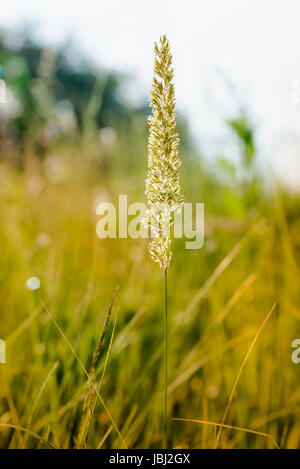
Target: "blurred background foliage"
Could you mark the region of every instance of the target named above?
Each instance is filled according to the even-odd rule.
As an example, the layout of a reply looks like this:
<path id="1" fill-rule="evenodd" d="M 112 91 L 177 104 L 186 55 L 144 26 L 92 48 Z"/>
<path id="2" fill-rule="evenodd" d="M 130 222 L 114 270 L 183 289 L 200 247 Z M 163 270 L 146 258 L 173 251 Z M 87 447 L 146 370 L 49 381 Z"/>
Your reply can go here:
<path id="1" fill-rule="evenodd" d="M 162 336 L 162 307 L 161 274 L 149 257 L 145 240 L 99 240 L 96 236 L 96 205 L 103 200 L 117 201 L 118 193 L 127 193 L 129 202 L 145 201 L 144 188 L 147 161 L 148 105 L 134 106 L 126 97 L 125 86 L 130 77 L 98 68 L 70 41 L 57 50 L 35 43 L 27 32 L 2 31 L 0 38 L 1 77 L 7 85 L 6 104 L 0 104 L 0 243 L 0 336 L 7 342 L 7 365 L 1 365 L 0 398 L 0 423 L 18 425 L 31 429 L 59 447 L 73 447 L 78 432 L 87 381 L 74 355 L 40 302 L 44 302 L 88 369 L 115 285 L 121 285 L 113 316 L 119 308 L 116 330 L 101 393 L 115 420 L 128 447 L 157 447 L 161 446 Z M 291 341 L 300 336 L 299 256 L 300 252 L 300 194 L 290 193 L 260 173 L 256 163 L 255 127 L 243 106 L 237 116 L 226 121 L 240 158 L 237 164 L 221 155 L 209 161 L 193 140 L 184 116 L 178 116 L 182 161 L 182 180 L 186 201 L 205 202 L 205 245 L 200 251 L 185 251 L 183 241 L 174 242 L 174 257 L 170 271 L 170 361 L 169 416 L 221 421 L 235 377 L 257 329 L 276 300 L 278 306 L 254 349 L 244 370 L 226 423 L 270 433 L 282 447 L 300 448 L 300 412 L 299 369 L 291 361 Z M 199 424 L 172 422 L 170 426 L 170 446 L 209 448 L 216 442 L 214 428 Z M 122 447 L 121 442 L 108 414 L 98 401 L 90 430 L 88 447 Z M 272 439 L 224 429 L 220 443 L 223 448 L 273 448 Z M 42 443 L 25 433 L 2 427 L 0 434 L 0 447 L 44 447 Z M 111 321 L 95 377 L 100 380 L 113 328 Z M 29 291 L 25 282 L 32 276 L 41 278 L 41 289 Z"/>

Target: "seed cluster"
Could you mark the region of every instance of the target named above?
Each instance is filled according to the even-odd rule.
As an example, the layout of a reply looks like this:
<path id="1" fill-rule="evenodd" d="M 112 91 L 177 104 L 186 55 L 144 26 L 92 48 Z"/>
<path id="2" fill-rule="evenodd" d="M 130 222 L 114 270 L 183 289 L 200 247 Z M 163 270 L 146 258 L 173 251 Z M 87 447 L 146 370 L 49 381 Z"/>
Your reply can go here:
<path id="1" fill-rule="evenodd" d="M 146 194 L 148 198 L 148 210 L 147 221 L 151 228 L 152 238 L 149 244 L 149 249 L 152 259 L 159 264 L 161 268 L 167 271 L 171 260 L 170 243 L 170 229 L 172 225 L 172 215 L 181 208 L 183 201 L 179 178 L 179 169 L 181 164 L 178 151 L 179 139 L 176 127 L 175 99 L 174 86 L 172 82 L 173 77 L 172 58 L 169 41 L 164 35 L 155 46 L 154 76 L 150 98 L 150 105 L 152 109 L 152 114 L 149 118 L 150 132 L 148 147 L 148 173 L 146 181 Z"/>

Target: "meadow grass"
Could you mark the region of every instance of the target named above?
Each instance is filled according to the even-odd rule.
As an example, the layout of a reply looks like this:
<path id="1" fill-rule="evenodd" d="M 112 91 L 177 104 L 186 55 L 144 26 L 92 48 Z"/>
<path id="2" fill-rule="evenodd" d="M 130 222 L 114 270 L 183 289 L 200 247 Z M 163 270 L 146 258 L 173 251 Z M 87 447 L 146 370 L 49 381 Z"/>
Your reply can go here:
<path id="1" fill-rule="evenodd" d="M 166 449 L 168 444 L 168 359 L 168 286 L 167 278 L 172 254 L 170 250 L 171 240 L 172 215 L 182 209 L 183 197 L 180 181 L 179 169 L 181 165 L 179 154 L 179 137 L 176 126 L 175 95 L 173 80 L 174 71 L 172 65 L 173 60 L 170 48 L 170 44 L 165 35 L 154 46 L 154 74 L 150 98 L 150 105 L 153 113 L 148 118 L 150 130 L 148 145 L 148 172 L 146 182 L 146 192 L 148 203 L 147 225 L 151 234 L 149 242 L 149 250 L 152 260 L 158 263 L 164 274 L 164 370 L 163 437 L 163 448 Z"/>
<path id="2" fill-rule="evenodd" d="M 55 175 L 30 151 L 26 156 L 25 168 L 21 173 L 2 161 L 0 168 L 1 253 L 0 262 L 1 336 L 7 343 L 7 363 L 0 367 L 0 447 L 5 448 L 44 448 L 48 444 L 58 448 L 73 448 L 80 432 L 89 371 L 115 287 L 120 287 L 101 349 L 93 380 L 98 394 L 89 427 L 87 448 L 159 448 L 161 444 L 162 412 L 163 350 L 161 271 L 150 261 L 145 240 L 99 240 L 96 236 L 95 204 L 104 197 L 112 199 L 119 193 L 128 193 L 131 200 L 144 200 L 144 176 L 140 160 L 146 161 L 144 134 L 138 138 L 120 138 L 109 156 L 105 171 L 89 160 L 89 151 L 77 157 L 76 146 L 56 148 L 62 163 Z M 213 448 L 216 444 L 218 425 L 223 425 L 218 444 L 222 448 L 275 448 L 274 441 L 282 448 L 300 448 L 300 395 L 298 383 L 299 369 L 291 360 L 291 341 L 300 336 L 299 277 L 299 199 L 276 190 L 262 196 L 251 212 L 241 192 L 218 183 L 210 173 L 187 161 L 185 165 L 184 191 L 186 200 L 206 202 L 205 245 L 200 251 L 185 251 L 183 241 L 174 241 L 172 265 L 168 277 L 169 299 L 169 369 L 168 404 L 169 446 L 175 448 Z M 277 306 L 261 333 L 239 375 L 243 361 L 261 325 L 275 301 Z M 26 281 L 31 275 L 41 278 L 41 288 L 35 291 L 26 289 Z M 187 419 L 208 422 L 199 424 L 172 419 Z M 223 424 L 222 420 L 230 399 L 230 405 Z M 238 375 L 238 385 L 230 396 Z"/>

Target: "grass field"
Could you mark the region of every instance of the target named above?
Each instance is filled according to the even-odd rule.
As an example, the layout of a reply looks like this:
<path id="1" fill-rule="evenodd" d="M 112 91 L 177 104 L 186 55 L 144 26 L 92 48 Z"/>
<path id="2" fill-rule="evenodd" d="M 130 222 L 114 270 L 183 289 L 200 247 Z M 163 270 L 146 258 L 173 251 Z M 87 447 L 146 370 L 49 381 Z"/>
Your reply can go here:
<path id="1" fill-rule="evenodd" d="M 116 200 L 119 193 L 127 193 L 130 201 L 145 201 L 144 184 L 146 169 L 146 134 L 138 130 L 127 136 L 120 134 L 114 147 L 108 151 L 65 144 L 55 148 L 56 153 L 42 162 L 32 150 L 25 150 L 23 170 L 3 161 L 0 166 L 0 304 L 1 336 L 7 343 L 7 363 L 1 365 L 0 408 L 0 447 L 5 448 L 43 448 L 47 445 L 40 438 L 59 448 L 73 448 L 79 433 L 83 404 L 87 389 L 87 374 L 115 288 L 119 288 L 96 370 L 96 381 L 101 390 L 89 428 L 88 448 L 160 448 L 162 443 L 163 339 L 163 304 L 162 271 L 150 260 L 145 240 L 97 239 L 95 207 L 102 200 Z M 205 245 L 198 251 L 186 251 L 181 240 L 173 244 L 174 257 L 169 272 L 169 376 L 168 399 L 169 448 L 213 448 L 216 444 L 219 428 L 213 425 L 172 420 L 178 418 L 221 423 L 235 382 L 239 378 L 223 424 L 250 430 L 261 434 L 226 428 L 222 430 L 218 447 L 227 448 L 300 448 L 300 411 L 299 366 L 291 362 L 291 341 L 300 336 L 299 260 L 300 238 L 299 222 L 300 202 L 298 197 L 285 194 L 274 184 L 267 192 L 262 189 L 251 204 L 243 183 L 224 184 L 212 173 L 186 157 L 183 150 L 183 181 L 185 200 L 205 202 Z M 25 284 L 32 275 L 41 279 L 41 288 L 31 292 Z M 255 336 L 276 301 L 276 305 L 260 334 Z M 241 370 L 241 365 L 255 337 L 255 343 Z M 23 427 L 36 435 L 10 427 Z M 93 157 L 93 151 L 99 151 L 99 161 Z"/>

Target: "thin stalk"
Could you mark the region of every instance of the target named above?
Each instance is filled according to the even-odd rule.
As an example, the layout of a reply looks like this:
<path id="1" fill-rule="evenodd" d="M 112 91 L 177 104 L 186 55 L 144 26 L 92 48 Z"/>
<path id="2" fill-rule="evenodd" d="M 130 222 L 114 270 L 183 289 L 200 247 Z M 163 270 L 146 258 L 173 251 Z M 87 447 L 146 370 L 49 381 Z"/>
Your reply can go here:
<path id="1" fill-rule="evenodd" d="M 168 320 L 167 297 L 167 269 L 164 272 L 165 296 L 165 303 L 164 326 L 164 409 L 163 432 L 163 449 L 167 449 L 167 397 L 168 375 Z"/>

